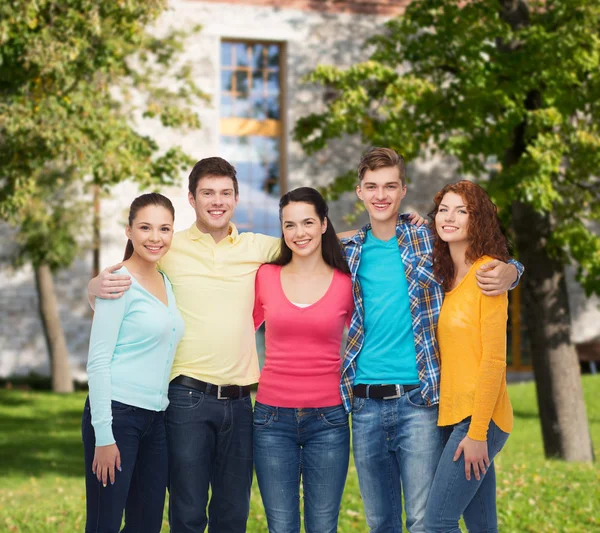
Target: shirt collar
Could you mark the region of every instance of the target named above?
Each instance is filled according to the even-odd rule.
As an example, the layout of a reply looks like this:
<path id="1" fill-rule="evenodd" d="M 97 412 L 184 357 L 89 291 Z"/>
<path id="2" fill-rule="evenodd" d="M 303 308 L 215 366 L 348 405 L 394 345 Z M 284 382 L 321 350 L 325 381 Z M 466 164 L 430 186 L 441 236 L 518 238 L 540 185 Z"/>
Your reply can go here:
<path id="1" fill-rule="evenodd" d="M 199 241 L 203 240 L 215 243 L 214 240 L 210 234 L 201 232 L 196 225 L 195 221 L 190 227 L 189 233 L 191 240 L 195 241 Z M 226 238 L 230 243 L 236 242 L 239 236 L 239 232 L 234 224 L 230 222 L 229 225 L 229 233 Z"/>
<path id="2" fill-rule="evenodd" d="M 358 245 L 363 245 L 366 238 L 367 232 L 371 230 L 372 226 L 370 222 L 357 231 L 357 233 L 348 239 L 348 241 Z M 400 213 L 399 212 L 396 224 L 396 235 L 399 239 L 401 232 L 401 227 L 404 223 Z"/>

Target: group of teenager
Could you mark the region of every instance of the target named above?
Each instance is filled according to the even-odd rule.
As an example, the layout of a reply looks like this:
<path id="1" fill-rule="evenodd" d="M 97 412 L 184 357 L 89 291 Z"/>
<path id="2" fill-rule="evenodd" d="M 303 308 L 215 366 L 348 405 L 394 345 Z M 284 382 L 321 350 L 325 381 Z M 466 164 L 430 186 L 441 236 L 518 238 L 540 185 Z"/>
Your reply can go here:
<path id="1" fill-rule="evenodd" d="M 358 165 L 357 193 L 371 219 L 363 229 L 336 235 L 323 197 L 314 188 L 302 187 L 286 193 L 280 200 L 281 239 L 238 231 L 231 221 L 239 196 L 235 168 L 220 157 L 199 160 L 189 175 L 189 201 L 197 216 L 191 228 L 173 234 L 174 209 L 167 197 L 154 193 L 141 195 L 132 202 L 126 232 L 128 240 L 123 262 L 105 270 L 87 286 L 91 305 L 95 307 L 88 362 L 89 392 L 81 422 L 86 465 L 87 533 L 158 533 L 161 529 L 166 487 L 169 491 L 169 525 L 177 533 L 243 533 L 246 529 L 254 468 L 270 533 L 297 533 L 301 528 L 300 493 L 302 488 L 305 531 L 309 533 L 335 533 L 348 469 L 350 438 L 368 527 L 372 533 L 401 533 L 403 504 L 409 533 L 457 533 L 462 515 L 470 532 L 497 532 L 494 460 L 512 430 L 512 411 L 506 388 L 507 291 L 516 285 L 524 267 L 510 258 L 493 202 L 482 188 L 466 180 L 447 185 L 435 196 L 430 225 L 399 211 L 407 190 L 404 160 L 392 149 L 371 148 Z M 265 322 L 265 366 L 260 373 L 254 333 Z M 254 407 L 251 401 L 251 385 L 259 382 Z M 349 334 L 342 352 L 345 327 Z"/>

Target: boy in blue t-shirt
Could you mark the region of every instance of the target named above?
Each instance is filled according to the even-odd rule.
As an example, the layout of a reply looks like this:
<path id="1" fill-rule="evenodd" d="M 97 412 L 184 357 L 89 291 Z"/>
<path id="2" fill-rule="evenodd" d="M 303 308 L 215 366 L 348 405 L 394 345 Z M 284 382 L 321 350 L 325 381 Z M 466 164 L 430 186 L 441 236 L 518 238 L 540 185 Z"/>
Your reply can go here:
<path id="1" fill-rule="evenodd" d="M 407 192 L 404 160 L 394 150 L 374 147 L 362 157 L 358 170 L 357 196 L 363 201 L 371 222 L 355 233 L 349 232 L 339 235 L 352 275 L 355 306 L 342 368 L 341 391 L 346 411 L 352 413 L 352 434 L 354 457 L 367 520 L 371 533 L 402 533 L 402 490 L 404 494 L 407 530 L 411 533 L 425 533 L 423 519 L 428 495 L 443 447 L 442 435 L 437 425 L 439 394 L 439 362 L 436 327 L 444 295 L 443 289 L 433 276 L 432 261 L 433 238 L 428 226 L 414 227 L 404 215 L 399 215 L 400 204 Z M 484 295 L 498 295 L 516 285 L 523 270 L 523 266 L 513 260 L 508 264 L 494 260 L 481 268 L 476 274 Z"/>

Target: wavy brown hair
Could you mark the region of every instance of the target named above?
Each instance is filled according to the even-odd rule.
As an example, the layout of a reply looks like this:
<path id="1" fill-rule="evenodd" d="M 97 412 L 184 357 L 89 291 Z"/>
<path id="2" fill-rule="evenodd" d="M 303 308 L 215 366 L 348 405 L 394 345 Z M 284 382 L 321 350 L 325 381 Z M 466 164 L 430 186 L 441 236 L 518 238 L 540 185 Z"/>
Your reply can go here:
<path id="1" fill-rule="evenodd" d="M 486 255 L 505 262 L 510 258 L 508 241 L 502 230 L 496 207 L 485 190 L 478 185 L 466 180 L 461 181 L 447 185 L 434 196 L 434 206 L 429 216 L 432 221 L 432 230 L 434 238 L 433 257 L 433 271 L 435 276 L 446 290 L 449 290 L 455 277 L 454 263 L 451 257 L 448 244 L 439 237 L 435 223 L 435 217 L 444 196 L 450 192 L 460 195 L 464 202 L 469 216 L 467 229 L 468 233 L 468 246 L 466 252 L 466 261 L 473 262 Z"/>

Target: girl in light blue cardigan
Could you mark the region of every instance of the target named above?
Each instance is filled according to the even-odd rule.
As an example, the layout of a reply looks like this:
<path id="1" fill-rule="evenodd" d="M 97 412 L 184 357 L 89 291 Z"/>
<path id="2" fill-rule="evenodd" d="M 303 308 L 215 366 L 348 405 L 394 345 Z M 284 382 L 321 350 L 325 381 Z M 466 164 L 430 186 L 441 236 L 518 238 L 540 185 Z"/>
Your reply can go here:
<path id="1" fill-rule="evenodd" d="M 158 261 L 169 249 L 173 234 L 174 209 L 169 199 L 159 194 L 152 193 L 139 196 L 131 204 L 126 232 L 128 240 L 123 264 L 117 272 L 131 277 L 131 286 L 120 299 L 97 299 L 90 340 L 88 363 L 89 395 L 82 418 L 82 431 L 86 468 L 86 500 L 87 506 L 86 533 L 118 533 L 125 510 L 125 531 L 152 533 L 160 533 L 168 472 L 164 416 L 168 401 L 167 392 L 171 366 L 177 345 L 183 334 L 184 325 L 168 278 L 156 268 Z"/>

